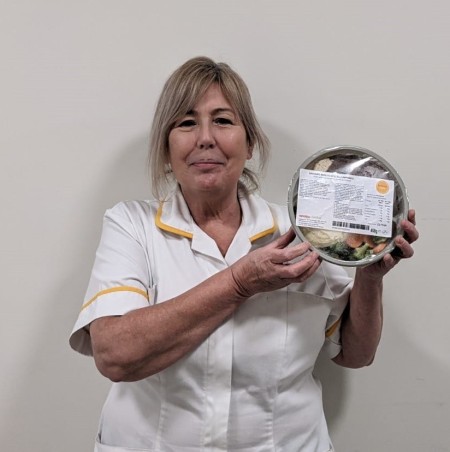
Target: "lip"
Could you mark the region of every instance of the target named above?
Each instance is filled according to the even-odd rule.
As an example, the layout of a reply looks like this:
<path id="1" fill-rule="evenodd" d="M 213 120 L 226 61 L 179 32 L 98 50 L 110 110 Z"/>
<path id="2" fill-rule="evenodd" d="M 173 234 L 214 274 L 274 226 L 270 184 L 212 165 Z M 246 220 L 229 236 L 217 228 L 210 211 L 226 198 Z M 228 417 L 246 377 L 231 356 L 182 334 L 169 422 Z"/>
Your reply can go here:
<path id="1" fill-rule="evenodd" d="M 193 166 L 197 168 L 208 169 L 223 165 L 222 162 L 209 160 L 202 160 L 200 161 L 193 162 L 188 166 Z"/>

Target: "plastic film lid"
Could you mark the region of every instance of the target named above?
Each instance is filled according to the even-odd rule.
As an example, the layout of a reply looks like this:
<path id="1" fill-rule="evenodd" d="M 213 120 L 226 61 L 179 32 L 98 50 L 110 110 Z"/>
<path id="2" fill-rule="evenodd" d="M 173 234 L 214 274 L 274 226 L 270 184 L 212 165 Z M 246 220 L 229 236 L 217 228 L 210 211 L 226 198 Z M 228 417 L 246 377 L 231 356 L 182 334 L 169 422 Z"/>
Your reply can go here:
<path id="1" fill-rule="evenodd" d="M 407 218 L 409 205 L 405 185 L 397 172 L 384 158 L 365 148 L 354 146 L 336 146 L 323 149 L 304 161 L 296 171 L 291 181 L 288 192 L 288 210 L 292 226 L 300 240 L 309 242 L 311 246 L 323 259 L 335 264 L 354 267 L 367 265 L 379 260 L 395 248 L 394 240 L 395 236 L 402 233 L 400 225 L 401 220 Z"/>

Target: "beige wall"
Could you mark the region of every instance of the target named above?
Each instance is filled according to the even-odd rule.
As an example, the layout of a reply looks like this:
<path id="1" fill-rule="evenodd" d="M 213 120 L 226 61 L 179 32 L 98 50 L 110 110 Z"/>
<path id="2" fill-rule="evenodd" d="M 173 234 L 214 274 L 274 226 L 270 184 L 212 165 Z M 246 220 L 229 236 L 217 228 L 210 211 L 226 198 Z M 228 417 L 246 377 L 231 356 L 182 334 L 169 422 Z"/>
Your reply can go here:
<path id="1" fill-rule="evenodd" d="M 3 3 L 0 21 L 1 72 L 1 141 L 0 190 L 2 212 L 0 241 L 1 277 L 0 442 L 2 450 L 13 452 L 76 452 L 91 451 L 99 414 L 109 383 L 96 372 L 92 360 L 71 353 L 67 339 L 82 302 L 99 235 L 103 211 L 121 199 L 149 197 L 146 169 L 147 136 L 156 97 L 168 73 L 190 56 L 205 54 L 232 64 L 249 83 L 257 112 L 273 143 L 273 156 L 263 192 L 268 199 L 285 203 L 287 187 L 296 166 L 312 153 L 329 145 L 350 144 L 368 147 L 393 163 L 408 186 L 411 204 L 417 209 L 421 236 L 415 259 L 402 265 L 386 279 L 384 334 L 375 365 L 360 371 L 346 371 L 323 361 L 319 365 L 325 388 L 325 402 L 335 445 L 340 452 L 407 452 L 450 451 L 448 424 L 450 417 L 450 349 L 448 264 L 450 227 L 448 125 L 450 117 L 450 63 L 447 44 L 450 40 L 450 4 L 445 1 L 275 1 L 261 0 L 231 1 L 94 1 L 18 0 Z"/>

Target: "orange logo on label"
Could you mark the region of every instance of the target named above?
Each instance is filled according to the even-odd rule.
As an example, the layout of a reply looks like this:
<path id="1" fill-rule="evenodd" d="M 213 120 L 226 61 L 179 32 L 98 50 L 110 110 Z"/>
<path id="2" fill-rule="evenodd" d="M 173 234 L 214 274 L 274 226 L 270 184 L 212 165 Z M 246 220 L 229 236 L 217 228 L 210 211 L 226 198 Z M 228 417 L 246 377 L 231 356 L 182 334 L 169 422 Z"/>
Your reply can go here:
<path id="1" fill-rule="evenodd" d="M 376 189 L 379 193 L 384 195 L 384 194 L 388 193 L 389 189 L 389 187 L 388 183 L 384 180 L 379 180 L 376 185 Z"/>

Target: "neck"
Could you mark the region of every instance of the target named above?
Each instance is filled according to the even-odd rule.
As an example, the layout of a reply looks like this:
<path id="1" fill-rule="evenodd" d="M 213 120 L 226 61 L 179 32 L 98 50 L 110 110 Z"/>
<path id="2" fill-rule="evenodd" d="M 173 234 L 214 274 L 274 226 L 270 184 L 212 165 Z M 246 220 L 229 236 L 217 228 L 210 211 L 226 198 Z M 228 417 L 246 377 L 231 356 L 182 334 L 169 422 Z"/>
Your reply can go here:
<path id="1" fill-rule="evenodd" d="M 231 224 L 237 221 L 240 225 L 241 216 L 240 203 L 239 205 L 237 188 L 229 193 L 221 194 L 216 194 L 209 192 L 205 192 L 205 194 L 191 194 L 182 190 L 183 195 L 194 220 L 201 228 L 203 224 L 220 221 Z"/>
<path id="2" fill-rule="evenodd" d="M 183 192 L 185 199 L 195 223 L 208 235 L 214 240 L 223 256 L 225 256 L 227 251 L 235 236 L 240 226 L 242 214 L 236 188 L 233 194 L 223 197 L 215 197 L 209 192 L 207 197 L 196 196 L 191 197 Z"/>

